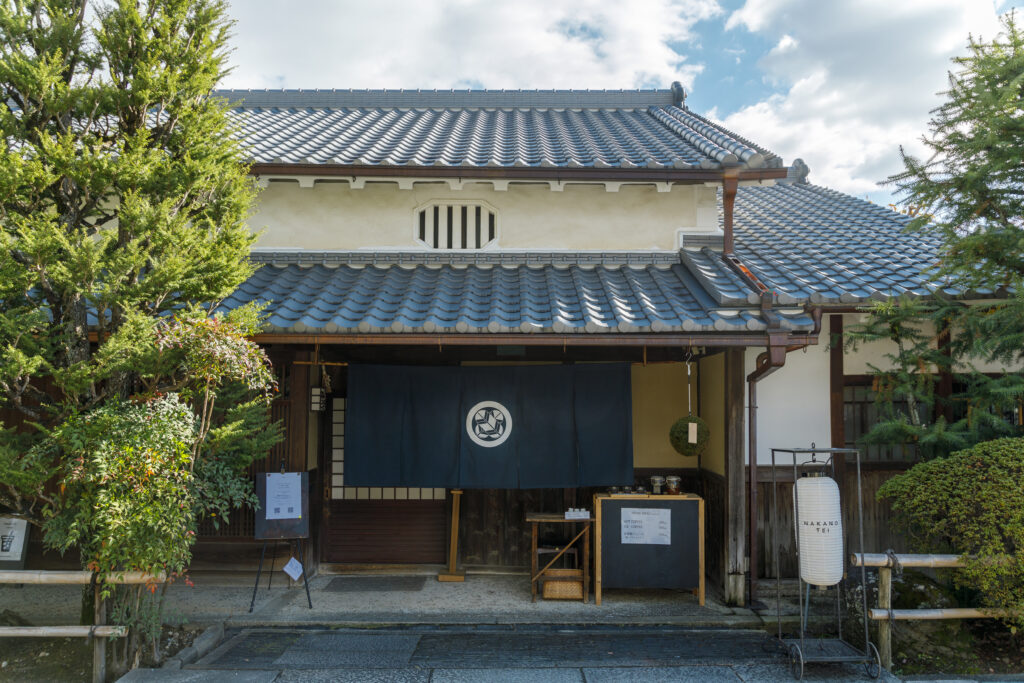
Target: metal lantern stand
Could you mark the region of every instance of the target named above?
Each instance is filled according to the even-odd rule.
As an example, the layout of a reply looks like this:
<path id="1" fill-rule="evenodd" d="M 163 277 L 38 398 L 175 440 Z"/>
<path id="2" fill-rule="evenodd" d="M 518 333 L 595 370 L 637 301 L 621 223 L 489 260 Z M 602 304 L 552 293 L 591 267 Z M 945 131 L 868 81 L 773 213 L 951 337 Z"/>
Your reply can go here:
<path id="1" fill-rule="evenodd" d="M 881 673 L 880 657 L 876 647 L 869 641 L 866 569 L 861 565 L 860 575 L 863 623 L 863 648 L 859 648 L 843 639 L 842 618 L 841 583 L 835 587 L 835 620 L 836 638 L 807 637 L 807 624 L 810 585 L 804 582 L 798 567 L 798 592 L 800 615 L 799 637 L 783 638 L 781 610 L 781 574 L 779 568 L 779 554 L 777 546 L 774 555 L 774 567 L 776 575 L 778 639 L 789 655 L 792 675 L 798 680 L 803 678 L 805 664 L 809 662 L 836 663 L 862 663 L 868 676 L 875 680 Z M 791 467 L 793 478 L 794 526 L 800 518 L 796 483 L 800 477 L 813 473 L 824 474 L 836 479 L 836 461 L 853 456 L 856 463 L 857 487 L 857 520 L 860 554 L 864 553 L 863 506 L 861 496 L 861 473 L 860 452 L 855 449 L 815 448 L 813 444 L 811 448 L 771 449 L 772 461 L 772 504 L 770 516 L 774 539 L 779 537 L 777 467 Z M 798 558 L 800 551 L 798 530 L 795 534 Z M 779 457 L 790 462 L 777 463 Z"/>

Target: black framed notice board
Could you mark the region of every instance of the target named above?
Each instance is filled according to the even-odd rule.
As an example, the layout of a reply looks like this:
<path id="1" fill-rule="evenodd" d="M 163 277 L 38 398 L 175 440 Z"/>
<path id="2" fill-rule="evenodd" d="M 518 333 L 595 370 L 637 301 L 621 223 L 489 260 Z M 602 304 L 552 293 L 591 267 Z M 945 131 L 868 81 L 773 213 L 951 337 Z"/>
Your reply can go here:
<path id="1" fill-rule="evenodd" d="M 261 473 L 256 475 L 255 490 L 260 506 L 255 515 L 255 539 L 262 540 L 304 539 L 310 537 L 309 510 L 309 481 L 307 472 L 287 472 L 283 473 Z"/>
<path id="2" fill-rule="evenodd" d="M 602 588 L 661 588 L 691 590 L 698 596 L 700 606 L 705 602 L 704 556 L 704 500 L 693 494 L 661 495 L 597 494 L 594 499 L 595 521 L 595 603 L 601 605 Z"/>

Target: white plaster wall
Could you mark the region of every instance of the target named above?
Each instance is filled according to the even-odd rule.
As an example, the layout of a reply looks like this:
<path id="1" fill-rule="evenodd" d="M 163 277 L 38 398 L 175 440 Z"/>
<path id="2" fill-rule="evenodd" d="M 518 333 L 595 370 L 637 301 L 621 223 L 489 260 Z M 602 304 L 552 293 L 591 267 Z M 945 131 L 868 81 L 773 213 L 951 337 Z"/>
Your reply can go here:
<path id="1" fill-rule="evenodd" d="M 424 249 L 416 240 L 416 208 L 434 200 L 484 201 L 497 211 L 498 241 L 489 249 L 574 250 L 675 250 L 678 246 L 678 231 L 717 232 L 717 210 L 713 210 L 716 189 L 699 185 L 672 186 L 669 192 L 659 192 L 655 185 L 623 185 L 614 193 L 601 184 L 568 184 L 560 191 L 551 191 L 549 184 L 509 184 L 507 190 L 499 191 L 489 182 L 466 183 L 461 190 L 453 190 L 447 182 L 416 182 L 411 189 L 400 189 L 396 182 L 366 182 L 364 189 L 354 189 L 349 182 L 317 182 L 308 188 L 291 181 L 271 181 L 260 195 L 257 210 L 250 220 L 251 229 L 263 232 L 256 247 L 339 250 L 376 249 Z"/>
<path id="2" fill-rule="evenodd" d="M 885 356 L 889 353 L 896 353 L 896 344 L 886 341 L 874 341 L 876 342 L 860 343 L 855 351 L 848 350 L 844 351 L 844 366 L 843 370 L 845 375 L 863 375 L 873 373 L 872 366 L 883 370 L 891 368 L 892 364 Z M 866 314 L 842 314 L 844 332 L 860 325 L 867 318 Z M 822 343 L 828 343 L 827 323 L 823 322 Z"/>
<path id="3" fill-rule="evenodd" d="M 844 375 L 865 375 L 873 372 L 871 366 L 883 370 L 890 369 L 892 364 L 885 354 L 895 354 L 897 346 L 889 341 L 877 341 L 859 345 L 856 351 L 847 351 L 844 355 Z M 983 372 L 995 373 L 1007 370 L 1019 370 L 1024 367 L 1022 362 L 1012 363 L 1008 365 L 985 361 L 973 361 L 973 365 L 978 371 Z M 843 314 L 844 330 L 848 330 L 860 324 L 862 319 L 868 314 Z M 934 334 L 934 329 L 932 325 L 927 325 L 922 328 L 930 334 Z M 966 369 L 963 363 L 956 366 L 960 369 Z M 827 340 L 827 333 L 823 333 L 823 342 Z M 827 330 L 827 324 L 823 328 Z"/>
<path id="4" fill-rule="evenodd" d="M 823 344 L 787 354 L 785 366 L 757 382 L 757 430 L 758 464 L 771 464 L 771 448 L 810 447 L 812 443 L 826 448 L 831 446 L 829 379 L 829 354 L 823 338 Z M 745 370 L 748 375 L 754 368 L 757 355 L 765 349 L 749 348 L 745 356 Z M 749 408 L 749 391 L 745 400 L 745 407 Z"/>

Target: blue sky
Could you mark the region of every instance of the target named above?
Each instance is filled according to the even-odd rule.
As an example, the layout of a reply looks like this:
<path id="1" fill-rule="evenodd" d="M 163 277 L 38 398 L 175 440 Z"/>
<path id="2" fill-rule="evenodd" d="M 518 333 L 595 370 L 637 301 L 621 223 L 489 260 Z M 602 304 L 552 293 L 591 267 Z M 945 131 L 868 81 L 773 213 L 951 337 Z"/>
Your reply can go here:
<path id="1" fill-rule="evenodd" d="M 917 153 L 931 110 L 938 105 L 952 56 L 964 53 L 968 32 L 990 38 L 997 32 L 999 15 L 1020 4 L 1020 0 L 523 0 L 496 2 L 492 0 L 308 0 L 286 3 L 275 0 L 230 0 L 235 25 L 233 70 L 223 85 L 235 88 L 665 88 L 678 79 L 688 92 L 687 106 L 781 155 L 787 163 L 801 157 L 811 168 L 811 181 L 884 204 L 893 199 L 877 183 L 900 169 L 899 146 Z"/>

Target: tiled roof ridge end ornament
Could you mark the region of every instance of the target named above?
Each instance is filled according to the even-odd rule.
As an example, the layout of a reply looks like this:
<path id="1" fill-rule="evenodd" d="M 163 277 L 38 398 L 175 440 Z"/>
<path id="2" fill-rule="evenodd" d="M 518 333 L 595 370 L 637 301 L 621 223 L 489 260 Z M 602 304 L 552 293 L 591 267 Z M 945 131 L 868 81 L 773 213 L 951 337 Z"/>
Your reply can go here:
<path id="1" fill-rule="evenodd" d="M 797 158 L 792 161 L 789 171 L 787 179 L 794 183 L 806 185 L 809 184 L 808 178 L 810 171 L 809 167 L 802 158 Z"/>
<path id="2" fill-rule="evenodd" d="M 679 81 L 673 81 L 670 88 L 673 100 L 673 105 L 682 109 L 685 105 L 686 94 L 682 85 Z"/>

